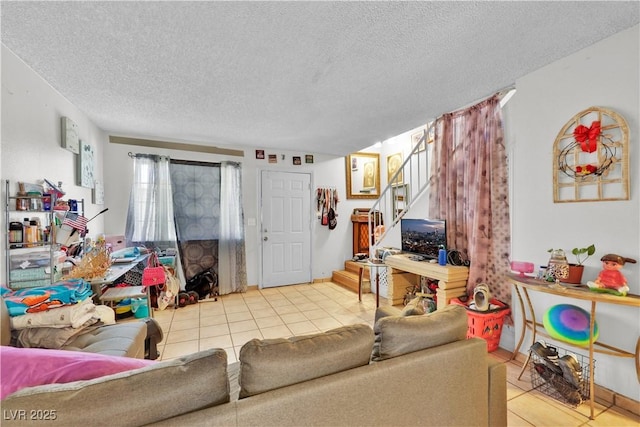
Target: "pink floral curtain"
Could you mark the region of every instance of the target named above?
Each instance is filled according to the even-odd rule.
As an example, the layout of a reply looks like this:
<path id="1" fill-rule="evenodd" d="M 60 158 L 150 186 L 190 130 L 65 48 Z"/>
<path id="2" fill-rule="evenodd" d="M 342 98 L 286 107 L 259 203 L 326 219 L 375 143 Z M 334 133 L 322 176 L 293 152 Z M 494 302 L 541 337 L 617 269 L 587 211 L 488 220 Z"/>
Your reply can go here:
<path id="1" fill-rule="evenodd" d="M 510 230 L 507 160 L 503 137 L 502 116 L 498 94 L 469 108 L 444 115 L 436 121 L 430 181 L 429 215 L 433 218 L 441 218 L 447 220 L 447 238 L 449 249 L 456 249 L 470 259 L 470 275 L 467 285 L 467 292 L 470 296 L 478 284 L 485 283 L 489 286 L 492 296 L 506 302 L 510 302 L 510 287 L 504 276 L 509 272 Z"/>

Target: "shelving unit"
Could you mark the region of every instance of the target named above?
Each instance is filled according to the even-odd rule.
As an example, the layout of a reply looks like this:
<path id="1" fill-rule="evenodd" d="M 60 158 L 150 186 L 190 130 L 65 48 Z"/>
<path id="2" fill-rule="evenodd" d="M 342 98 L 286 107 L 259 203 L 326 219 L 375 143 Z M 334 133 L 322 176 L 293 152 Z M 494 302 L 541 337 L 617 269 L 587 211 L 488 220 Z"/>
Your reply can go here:
<path id="1" fill-rule="evenodd" d="M 59 251 L 61 246 L 55 242 L 55 221 L 56 213 L 66 213 L 66 211 L 53 211 L 56 200 L 52 195 L 51 210 L 43 210 L 43 197 L 31 195 L 27 197 L 11 195 L 10 180 L 5 180 L 5 222 L 7 229 L 5 233 L 5 284 L 12 289 L 17 289 L 48 285 L 61 279 L 61 269 L 59 265 L 63 260 L 64 254 Z M 50 232 L 48 236 L 44 233 L 31 241 L 27 241 L 25 231 L 22 232 L 22 242 L 12 242 L 10 238 L 10 228 L 12 223 L 17 222 L 22 223 L 26 217 L 40 221 L 41 229 L 50 226 Z M 35 204 L 36 209 L 18 210 L 17 205 L 21 199 L 38 200 Z M 84 199 L 77 201 L 77 210 L 73 212 L 84 216 Z M 28 203 L 27 207 L 35 207 Z"/>

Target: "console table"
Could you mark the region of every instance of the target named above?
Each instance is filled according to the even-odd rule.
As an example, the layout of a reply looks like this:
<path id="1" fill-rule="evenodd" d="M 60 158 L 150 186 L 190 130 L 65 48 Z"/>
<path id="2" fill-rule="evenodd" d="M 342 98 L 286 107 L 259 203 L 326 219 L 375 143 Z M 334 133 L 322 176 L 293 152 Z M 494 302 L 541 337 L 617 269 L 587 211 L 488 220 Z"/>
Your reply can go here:
<path id="1" fill-rule="evenodd" d="M 410 259 L 411 255 L 407 254 L 388 255 L 383 262 L 391 269 L 388 273 L 389 296 L 394 305 L 401 303 L 406 292 L 406 288 L 412 284 L 419 284 L 419 276 L 424 276 L 433 279 L 438 280 L 438 289 L 436 293 L 437 299 L 437 309 L 440 309 L 449 304 L 450 299 L 466 295 L 466 288 L 469 271 L 468 267 L 448 265 L 444 266 L 426 261 L 415 261 Z"/>
<path id="2" fill-rule="evenodd" d="M 506 277 L 514 286 L 522 315 L 522 324 L 520 338 L 511 357 L 511 361 L 515 358 L 523 342 L 526 329 L 532 330 L 532 339 L 531 344 L 535 343 L 537 333 L 549 337 L 544 331 L 544 325 L 537 322 L 533 307 L 528 291 L 534 291 L 581 300 L 591 301 L 590 321 L 589 364 L 590 418 L 594 420 L 594 401 L 595 395 L 593 357 L 594 352 L 615 356 L 629 358 L 635 358 L 635 365 L 637 378 L 640 383 L 640 337 L 636 340 L 635 354 L 600 342 L 594 342 L 593 337 L 597 302 L 628 306 L 640 307 L 640 295 L 630 294 L 624 297 L 590 291 L 587 286 L 568 286 L 548 282 L 538 279 L 511 274 Z M 527 366 L 526 361 L 517 379 L 519 380 Z M 530 319 L 525 310 L 525 300 L 528 307 Z M 604 335 L 600 330 L 600 336 Z"/>

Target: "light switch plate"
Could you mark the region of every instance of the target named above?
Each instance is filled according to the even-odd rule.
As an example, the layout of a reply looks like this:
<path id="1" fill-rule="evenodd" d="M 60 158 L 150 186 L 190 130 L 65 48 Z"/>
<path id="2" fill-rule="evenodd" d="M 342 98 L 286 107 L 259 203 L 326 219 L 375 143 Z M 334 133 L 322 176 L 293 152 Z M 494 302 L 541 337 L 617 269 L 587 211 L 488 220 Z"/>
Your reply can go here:
<path id="1" fill-rule="evenodd" d="M 62 147 L 70 151 L 75 154 L 79 154 L 79 139 L 78 126 L 72 120 L 67 117 L 61 117 L 61 127 Z"/>

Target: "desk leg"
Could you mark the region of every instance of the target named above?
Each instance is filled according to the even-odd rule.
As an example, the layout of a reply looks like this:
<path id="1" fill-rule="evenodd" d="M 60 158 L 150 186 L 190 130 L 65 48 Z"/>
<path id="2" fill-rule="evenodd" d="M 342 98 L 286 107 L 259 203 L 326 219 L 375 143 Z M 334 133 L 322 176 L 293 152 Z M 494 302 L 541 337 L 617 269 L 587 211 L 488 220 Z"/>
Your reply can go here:
<path id="1" fill-rule="evenodd" d="M 516 358 L 524 339 L 525 329 L 526 331 L 527 318 L 523 301 L 520 291 L 519 286 L 514 285 L 514 289 L 515 289 L 519 304 L 522 317 L 522 324 L 519 342 L 517 344 L 513 352 L 510 360 L 514 360 Z"/>
<path id="2" fill-rule="evenodd" d="M 380 307 L 379 306 L 380 290 L 379 273 L 379 269 L 380 268 L 376 267 L 376 308 Z"/>
<path id="3" fill-rule="evenodd" d="M 362 286 L 363 282 L 364 268 L 366 267 L 361 267 L 359 270 L 358 292 L 359 303 L 360 302 L 362 302 Z"/>
<path id="4" fill-rule="evenodd" d="M 589 356 L 589 382 L 590 404 L 590 418 L 591 420 L 595 419 L 594 412 L 595 391 L 594 378 L 593 354 L 594 352 L 594 333 L 595 323 L 596 305 L 596 301 L 592 301 L 591 304 L 590 323 Z"/>
<path id="5" fill-rule="evenodd" d="M 515 358 L 524 339 L 524 337 L 528 323 L 528 321 L 524 305 L 523 300 L 517 286 L 514 285 L 518 295 L 520 307 L 522 314 L 522 323 L 521 336 L 519 342 L 512 355 L 512 359 Z M 531 344 L 535 343 L 536 339 L 536 324 L 535 313 L 529 296 L 526 288 L 523 288 L 523 292 L 525 296 L 531 317 L 532 327 L 532 339 Z M 517 378 L 519 381 L 526 369 L 531 357 L 531 351 L 528 351 L 527 357 Z"/>

